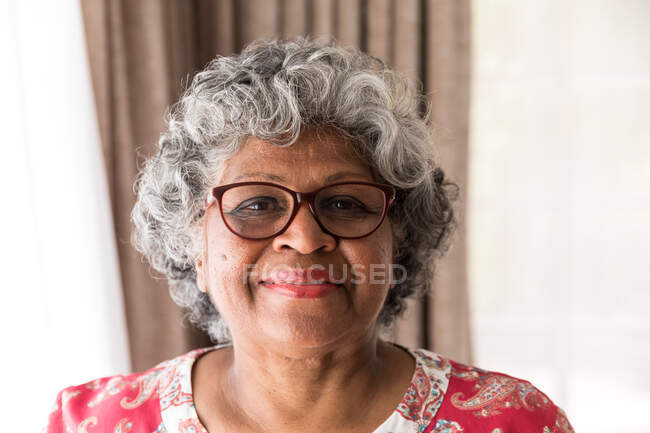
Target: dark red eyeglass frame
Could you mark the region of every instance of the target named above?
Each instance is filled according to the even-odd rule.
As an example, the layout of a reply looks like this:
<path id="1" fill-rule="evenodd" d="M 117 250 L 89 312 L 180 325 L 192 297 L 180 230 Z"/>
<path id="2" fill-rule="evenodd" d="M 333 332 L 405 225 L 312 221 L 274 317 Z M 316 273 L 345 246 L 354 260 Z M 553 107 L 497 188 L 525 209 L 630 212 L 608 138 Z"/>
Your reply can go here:
<path id="1" fill-rule="evenodd" d="M 265 240 L 276 236 L 284 232 L 290 225 L 297 214 L 303 200 L 307 202 L 311 213 L 322 231 L 336 238 L 343 239 L 358 239 L 371 235 L 381 226 L 390 207 L 394 202 L 396 195 L 396 188 L 391 185 L 368 182 L 355 181 L 341 182 L 329 184 L 310 192 L 298 192 L 281 185 L 269 182 L 257 181 L 247 181 L 223 185 L 212 188 L 203 206 L 203 211 L 205 211 L 216 201 L 218 202 L 222 220 L 226 226 L 231 232 L 240 237 L 249 240 Z M 234 187 L 248 185 L 264 185 L 277 187 L 291 194 L 293 198 L 293 207 L 292 212 L 286 224 L 277 232 L 272 235 L 261 238 L 246 237 L 238 233 L 229 226 L 224 215 L 221 200 L 224 193 L 228 190 Z M 359 185 L 367 185 L 376 187 L 383 192 L 384 204 L 382 213 L 376 226 L 368 233 L 360 236 L 352 237 L 341 236 L 333 233 L 326 229 L 319 219 L 315 211 L 315 205 L 314 200 L 317 194 L 324 189 L 334 186 L 350 184 Z"/>

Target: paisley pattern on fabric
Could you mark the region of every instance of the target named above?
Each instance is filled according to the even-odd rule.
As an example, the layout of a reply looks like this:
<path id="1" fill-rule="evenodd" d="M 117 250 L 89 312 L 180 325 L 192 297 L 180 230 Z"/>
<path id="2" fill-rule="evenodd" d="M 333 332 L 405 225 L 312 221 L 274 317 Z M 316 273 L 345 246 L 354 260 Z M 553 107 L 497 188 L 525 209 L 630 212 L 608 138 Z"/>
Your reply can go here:
<path id="1" fill-rule="evenodd" d="M 113 431 L 113 433 L 127 433 L 131 431 L 132 425 L 128 418 L 122 418 L 115 427 Z"/>
<path id="2" fill-rule="evenodd" d="M 124 397 L 120 404 L 125 409 L 134 409 L 141 405 L 153 396 L 158 397 L 160 402 L 161 410 L 165 410 L 170 406 L 179 406 L 185 404 L 192 404 L 192 398 L 190 394 L 182 390 L 180 383 L 182 377 L 181 370 L 189 361 L 190 364 L 199 353 L 208 349 L 198 349 L 187 354 L 162 363 L 155 368 L 137 378 L 132 387 L 138 389 L 137 395 L 131 399 Z"/>
<path id="3" fill-rule="evenodd" d="M 196 419 L 187 419 L 180 422 L 178 428 L 178 433 L 208 433 L 200 422 Z"/>
<path id="4" fill-rule="evenodd" d="M 96 390 L 100 388 L 103 381 L 105 381 L 101 378 L 98 378 L 85 384 L 85 386 L 87 389 Z"/>
<path id="5" fill-rule="evenodd" d="M 64 406 L 73 398 L 81 394 L 81 390 L 75 390 L 67 391 L 69 390 L 64 390 L 62 394 L 62 398 L 61 403 L 62 401 L 62 406 Z"/>
<path id="6" fill-rule="evenodd" d="M 436 423 L 432 433 L 460 433 L 465 431 L 463 429 L 457 422 L 444 419 L 439 419 Z"/>
<path id="7" fill-rule="evenodd" d="M 415 373 L 415 380 L 411 382 L 405 396 L 398 406 L 397 410 L 406 419 L 418 422 L 421 421 L 427 422 L 433 419 L 433 414 L 440 405 L 444 394 L 440 389 L 441 383 L 437 378 L 429 378 L 419 365 Z"/>
<path id="8" fill-rule="evenodd" d="M 418 355 L 419 360 L 424 367 L 431 369 L 436 369 L 442 371 L 446 371 L 450 366 L 449 361 L 446 359 L 432 353 L 432 352 L 415 349 L 414 348 L 413 352 Z"/>
<path id="9" fill-rule="evenodd" d="M 415 360 L 415 368 L 411 380 L 396 409 L 373 433 L 458 433 L 475 432 L 504 433 L 509 432 L 574 433 L 566 415 L 543 394 L 529 383 L 509 376 L 460 364 L 425 349 L 408 349 L 403 347 Z M 145 372 L 101 378 L 76 386 L 65 388 L 60 392 L 50 415 L 46 433 L 208 433 L 197 416 L 192 395 L 191 378 L 192 365 L 201 354 L 227 346 L 223 344 L 194 350 L 176 358 L 165 361 Z"/>
<path id="10" fill-rule="evenodd" d="M 178 378 L 177 376 L 167 388 L 160 391 L 160 402 L 161 410 L 164 410 L 171 406 L 180 406 L 184 404 L 192 404 L 193 402 L 191 393 L 183 392 L 178 382 Z"/>
<path id="11" fill-rule="evenodd" d="M 402 400 L 398 405 L 396 410 L 406 420 L 416 423 L 418 432 L 424 431 L 427 426 L 429 426 L 441 404 L 446 390 L 446 377 L 434 374 L 436 371 L 440 372 L 450 368 L 450 365 L 443 359 L 437 356 L 431 356 L 424 352 L 416 350 L 416 365 L 412 380 Z"/>
<path id="12" fill-rule="evenodd" d="M 561 408 L 558 408 L 555 424 L 554 426 L 550 428 L 547 426 L 544 427 L 543 433 L 575 433 L 564 412 Z"/>
<path id="13" fill-rule="evenodd" d="M 563 409 L 558 408 L 557 412 L 556 425 L 557 430 L 558 428 L 558 433 L 575 433 Z"/>
<path id="14" fill-rule="evenodd" d="M 77 432 L 80 433 L 88 433 L 87 429 L 91 426 L 96 426 L 98 422 L 98 420 L 97 416 L 92 416 L 88 418 L 87 418 L 80 422 L 77 428 Z"/>
<path id="15" fill-rule="evenodd" d="M 108 380 L 105 385 L 103 389 L 88 403 L 88 407 L 93 407 L 101 403 L 106 399 L 115 395 L 121 392 L 127 385 L 122 376 L 115 376 Z M 98 387 L 94 389 L 100 389 Z"/>
<path id="16" fill-rule="evenodd" d="M 161 422 L 158 427 L 157 427 L 155 431 L 151 432 L 154 433 L 168 433 L 168 432 L 163 422 Z"/>
<path id="17" fill-rule="evenodd" d="M 122 397 L 120 404 L 124 409 L 135 409 L 141 405 L 152 396 L 157 389 L 159 376 L 162 374 L 162 369 L 156 369 L 140 377 L 132 384 L 132 388 L 139 390 L 135 398 Z"/>
<path id="18" fill-rule="evenodd" d="M 508 376 L 491 373 L 470 367 L 463 371 L 452 370 L 452 375 L 464 380 L 476 380 L 474 387 L 474 395 L 467 397 L 461 392 L 456 393 L 451 396 L 451 401 L 454 407 L 463 410 L 471 410 L 476 417 L 489 417 L 501 414 L 503 409 L 519 409 L 523 408 L 529 411 L 533 411 L 539 408 L 544 408 L 550 406 L 550 401 L 531 384 Z"/>

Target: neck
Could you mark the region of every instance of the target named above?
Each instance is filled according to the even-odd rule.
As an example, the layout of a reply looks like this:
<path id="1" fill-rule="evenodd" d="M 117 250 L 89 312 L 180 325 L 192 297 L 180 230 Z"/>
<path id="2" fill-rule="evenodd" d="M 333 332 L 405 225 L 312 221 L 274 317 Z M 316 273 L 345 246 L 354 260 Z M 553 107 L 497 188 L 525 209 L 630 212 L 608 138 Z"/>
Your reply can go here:
<path id="1" fill-rule="evenodd" d="M 359 417 L 359 400 L 368 404 L 377 393 L 378 379 L 384 369 L 384 357 L 383 342 L 378 341 L 376 329 L 344 345 L 339 345 L 334 348 L 318 348 L 300 349 L 275 345 L 263 346 L 238 341 L 233 346 L 233 357 L 226 381 L 233 403 L 245 418 L 267 430 L 274 425 L 282 431 L 287 431 L 293 427 L 319 422 L 323 425 L 338 425 Z M 364 403 L 363 407 L 372 407 Z"/>

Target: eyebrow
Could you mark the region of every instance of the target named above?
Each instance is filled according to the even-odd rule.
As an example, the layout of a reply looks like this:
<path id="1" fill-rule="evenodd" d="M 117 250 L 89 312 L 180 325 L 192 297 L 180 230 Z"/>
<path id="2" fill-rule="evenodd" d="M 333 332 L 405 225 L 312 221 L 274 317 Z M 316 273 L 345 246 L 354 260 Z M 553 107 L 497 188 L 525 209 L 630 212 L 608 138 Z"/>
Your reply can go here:
<path id="1" fill-rule="evenodd" d="M 233 179 L 233 183 L 234 182 L 241 179 L 258 177 L 273 181 L 286 182 L 286 179 L 282 176 L 270 173 L 260 172 L 250 172 L 248 173 L 244 173 L 237 176 Z M 343 172 L 338 172 L 329 176 L 325 180 L 325 182 L 332 182 L 347 176 L 362 177 L 367 177 L 367 175 L 362 173 L 355 172 L 349 171 L 341 171 Z"/>

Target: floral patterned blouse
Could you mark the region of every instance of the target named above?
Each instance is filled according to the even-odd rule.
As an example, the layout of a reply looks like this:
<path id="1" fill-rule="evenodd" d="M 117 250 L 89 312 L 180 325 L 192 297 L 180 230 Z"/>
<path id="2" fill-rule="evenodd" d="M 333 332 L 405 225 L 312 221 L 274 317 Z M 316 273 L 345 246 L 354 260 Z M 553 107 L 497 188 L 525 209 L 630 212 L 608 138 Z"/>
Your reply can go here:
<path id="1" fill-rule="evenodd" d="M 424 349 L 410 349 L 397 345 L 410 353 L 416 359 L 416 366 L 410 385 L 392 415 L 371 433 L 456 433 L 460 432 L 483 433 L 574 433 L 564 412 L 544 394 L 527 381 L 461 364 Z M 100 378 L 87 383 L 66 388 L 59 392 L 45 432 L 50 433 L 208 433 L 197 416 L 193 402 L 191 384 L 191 369 L 194 362 L 201 354 L 226 346 L 226 344 L 197 349 L 170 360 L 165 361 L 145 372 Z"/>

